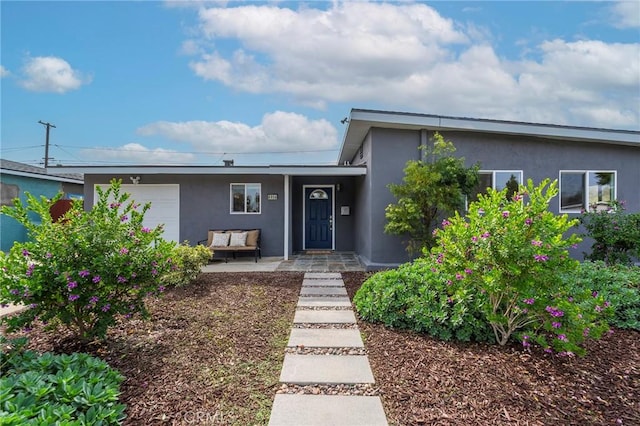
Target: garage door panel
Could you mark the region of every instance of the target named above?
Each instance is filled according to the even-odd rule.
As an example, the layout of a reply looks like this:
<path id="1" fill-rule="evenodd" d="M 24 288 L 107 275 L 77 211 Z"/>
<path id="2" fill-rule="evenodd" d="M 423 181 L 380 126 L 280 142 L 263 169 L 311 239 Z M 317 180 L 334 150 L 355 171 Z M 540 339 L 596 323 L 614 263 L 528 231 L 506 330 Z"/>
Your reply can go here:
<path id="1" fill-rule="evenodd" d="M 150 209 L 146 212 L 143 225 L 150 228 L 154 228 L 160 224 L 164 224 L 163 239 L 179 242 L 179 227 L 180 219 L 179 214 L 180 196 L 179 185 L 175 184 L 157 185 L 149 185 L 140 184 L 136 185 L 121 185 L 121 192 L 125 192 L 131 194 L 130 200 L 143 205 L 148 202 L 152 203 Z M 94 203 L 97 199 L 97 191 L 94 189 Z M 104 189 L 108 189 L 109 185 L 98 185 Z"/>

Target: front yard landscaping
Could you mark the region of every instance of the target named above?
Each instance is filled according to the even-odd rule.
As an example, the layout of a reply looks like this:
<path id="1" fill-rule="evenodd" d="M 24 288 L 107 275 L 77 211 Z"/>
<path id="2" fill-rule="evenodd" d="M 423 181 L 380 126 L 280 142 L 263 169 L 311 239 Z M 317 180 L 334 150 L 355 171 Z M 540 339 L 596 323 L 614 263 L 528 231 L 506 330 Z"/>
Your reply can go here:
<path id="1" fill-rule="evenodd" d="M 32 350 L 62 352 L 86 351 L 106 361 L 125 376 L 120 401 L 127 405 L 125 425 L 164 424 L 258 425 L 267 424 L 274 395 L 279 386 L 278 380 L 303 275 L 299 273 L 227 273 L 223 274 L 203 274 L 188 286 L 169 289 L 160 298 L 152 297 L 147 300 L 152 319 L 123 321 L 109 331 L 106 342 L 82 347 L 60 334 L 46 333 L 38 326 L 28 334 Z M 390 329 L 359 320 L 369 358 L 389 422 L 393 425 L 558 425 L 640 425 L 640 332 L 616 329 L 614 334 L 588 344 L 586 357 L 558 357 L 534 348 L 530 353 L 517 343 L 504 346 L 440 341 L 417 333 Z M 369 274 L 353 272 L 342 274 L 351 298 Z"/>

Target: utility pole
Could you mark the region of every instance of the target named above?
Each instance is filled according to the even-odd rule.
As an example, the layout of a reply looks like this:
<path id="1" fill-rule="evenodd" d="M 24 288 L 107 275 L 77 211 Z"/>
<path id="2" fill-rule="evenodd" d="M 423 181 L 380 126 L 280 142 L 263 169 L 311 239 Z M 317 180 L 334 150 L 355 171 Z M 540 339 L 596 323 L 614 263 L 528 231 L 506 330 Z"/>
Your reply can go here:
<path id="1" fill-rule="evenodd" d="M 44 122 L 40 120 L 38 123 L 44 125 L 46 128 L 46 140 L 45 147 L 44 168 L 48 168 L 49 152 L 49 141 L 50 129 L 51 127 L 56 128 L 56 126 L 50 123 L 46 122 Z"/>

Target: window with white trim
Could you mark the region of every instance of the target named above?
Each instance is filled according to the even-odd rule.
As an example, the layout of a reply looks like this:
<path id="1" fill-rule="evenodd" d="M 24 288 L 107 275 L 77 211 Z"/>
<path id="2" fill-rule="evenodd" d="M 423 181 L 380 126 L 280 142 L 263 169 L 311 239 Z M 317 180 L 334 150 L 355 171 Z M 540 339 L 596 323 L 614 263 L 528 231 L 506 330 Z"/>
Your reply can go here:
<path id="1" fill-rule="evenodd" d="M 608 171 L 560 170 L 559 188 L 560 194 L 560 213 L 578 213 L 590 209 L 606 209 L 616 198 L 616 192 L 617 172 L 609 170 Z"/>
<path id="2" fill-rule="evenodd" d="M 505 188 L 510 188 L 506 197 L 510 199 L 517 191 L 523 179 L 523 172 L 520 170 L 498 170 L 488 171 L 484 170 L 479 172 L 479 179 L 478 184 L 472 194 L 468 199 L 468 202 L 478 201 L 478 195 L 487 193 L 487 189 L 491 188 L 497 191 L 501 191 Z"/>
<path id="3" fill-rule="evenodd" d="M 230 212 L 233 214 L 261 214 L 261 184 L 257 183 L 232 183 L 230 188 Z"/>
<path id="4" fill-rule="evenodd" d="M 19 196 L 19 187 L 14 184 L 8 184 L 0 181 L 0 195 L 1 193 L 0 205 L 5 206 L 14 206 L 13 200 Z"/>

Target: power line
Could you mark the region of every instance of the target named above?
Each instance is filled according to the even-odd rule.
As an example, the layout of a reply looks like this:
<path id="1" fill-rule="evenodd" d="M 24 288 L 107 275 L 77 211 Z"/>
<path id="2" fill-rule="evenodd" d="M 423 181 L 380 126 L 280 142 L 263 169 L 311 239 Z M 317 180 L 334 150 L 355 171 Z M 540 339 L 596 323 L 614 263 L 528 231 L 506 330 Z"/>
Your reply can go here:
<path id="1" fill-rule="evenodd" d="M 336 148 L 334 149 L 321 149 L 299 150 L 294 150 L 288 151 L 284 150 L 276 151 L 229 152 L 225 151 L 175 151 L 176 153 L 185 154 L 216 155 L 252 155 L 275 154 L 296 154 L 322 152 L 336 152 L 340 150 Z M 136 152 L 153 153 L 153 150 L 147 149 L 129 149 L 109 147 L 89 147 L 73 145 L 55 145 L 61 148 L 63 147 L 87 150 L 109 151 L 124 152 Z"/>

